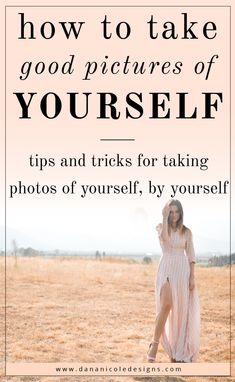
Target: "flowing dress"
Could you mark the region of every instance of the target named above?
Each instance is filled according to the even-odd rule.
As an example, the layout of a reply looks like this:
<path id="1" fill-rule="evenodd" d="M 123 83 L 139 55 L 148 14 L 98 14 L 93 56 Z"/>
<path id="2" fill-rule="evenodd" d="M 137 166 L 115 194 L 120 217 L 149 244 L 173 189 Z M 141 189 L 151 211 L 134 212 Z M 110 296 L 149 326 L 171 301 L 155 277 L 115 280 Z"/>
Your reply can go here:
<path id="1" fill-rule="evenodd" d="M 160 338 L 160 343 L 169 356 L 179 362 L 195 362 L 199 354 L 200 332 L 200 308 L 198 292 L 196 286 L 191 291 L 189 288 L 190 263 L 195 261 L 195 254 L 192 236 L 190 229 L 186 229 L 185 233 L 181 234 L 178 229 L 175 233 L 172 229 L 168 240 L 162 240 L 161 235 L 162 226 L 160 223 L 157 227 L 160 243 L 162 250 L 162 254 L 157 272 L 157 277 L 155 287 L 156 309 L 158 315 L 160 308 L 160 296 L 162 286 L 169 281 L 172 297 L 172 306 Z"/>

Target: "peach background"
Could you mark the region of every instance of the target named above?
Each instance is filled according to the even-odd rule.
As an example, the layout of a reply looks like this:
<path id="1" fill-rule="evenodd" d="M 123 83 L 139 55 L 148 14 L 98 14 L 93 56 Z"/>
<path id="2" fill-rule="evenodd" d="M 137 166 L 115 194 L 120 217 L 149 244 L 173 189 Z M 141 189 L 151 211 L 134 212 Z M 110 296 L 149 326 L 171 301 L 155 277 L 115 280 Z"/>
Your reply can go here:
<path id="1" fill-rule="evenodd" d="M 19 8 L 7 8 L 7 184 L 15 184 L 19 179 L 28 184 L 36 182 L 61 185 L 76 180 L 83 184 L 123 184 L 129 180 L 140 180 L 144 186 L 149 179 L 158 184 L 212 184 L 229 179 L 229 72 L 228 68 L 229 52 L 229 8 L 136 8 L 134 14 L 132 8 L 96 8 L 95 12 L 90 8 L 55 8 Z M 71 236 L 70 240 L 54 243 L 53 247 L 78 249 L 73 235 L 81 235 L 82 249 L 96 249 L 87 246 L 87 240 L 107 250 L 153 250 L 156 246 L 154 231 L 155 224 L 160 219 L 162 206 L 170 196 L 170 192 L 165 192 L 161 199 L 144 191 L 143 196 L 91 196 L 81 199 L 79 195 L 65 196 L 59 192 L 56 196 L 18 196 L 7 200 L 8 228 L 20 229 L 35 238 L 44 236 L 48 231 L 55 242 L 57 233 Z M 43 157 L 55 157 L 58 161 L 61 156 L 79 156 L 84 151 L 88 157 L 94 153 L 98 155 L 119 153 L 133 159 L 141 152 L 150 157 L 173 156 L 178 153 L 209 157 L 209 169 L 203 172 L 198 168 L 164 168 L 159 165 L 155 168 L 141 169 L 134 166 L 127 168 L 80 168 L 62 169 L 58 166 L 40 171 L 27 165 L 29 155 L 37 153 Z M 177 194 L 177 198 L 181 200 L 185 209 L 186 224 L 193 226 L 199 251 L 207 250 L 202 246 L 205 239 L 210 242 L 209 249 L 215 251 L 221 248 L 228 253 L 229 211 L 229 195 L 181 195 Z M 82 81 L 81 71 L 87 60 L 103 61 L 105 55 L 109 56 L 111 61 L 122 60 L 129 54 L 132 61 L 182 61 L 184 64 L 181 75 L 161 74 L 136 76 L 132 75 L 96 75 L 89 81 Z M 197 40 L 151 40 L 148 36 L 147 22 L 152 14 L 158 22 L 172 20 L 180 26 L 177 33 L 181 34 L 182 20 L 181 12 L 188 12 L 188 19 L 202 23 L 213 20 L 217 25 L 219 35 L 212 41 L 201 37 Z M 75 72 L 69 76 L 43 74 L 39 75 L 33 74 L 25 82 L 19 79 L 21 65 L 25 60 L 66 62 L 70 54 L 75 54 Z M 19 40 L 19 12 L 25 12 L 25 20 L 33 20 L 36 35 L 41 23 L 51 20 L 57 26 L 54 39 Z M 95 92 L 110 91 L 117 94 L 119 107 L 123 115 L 118 121 L 97 119 L 99 104 Z M 150 99 L 148 92 L 171 92 L 170 106 L 172 115 L 170 120 L 155 120 L 147 118 L 150 112 Z M 82 120 L 73 119 L 69 114 L 69 107 L 66 95 L 68 91 L 81 92 L 91 91 L 89 116 Z M 106 13 L 113 24 L 126 20 L 133 30 L 129 39 L 121 40 L 116 37 L 106 41 L 101 35 L 100 23 Z M 61 96 L 63 106 L 60 115 L 52 120 L 46 119 L 39 110 L 39 97 L 51 90 Z M 200 119 L 203 108 L 203 99 L 199 94 L 206 91 L 223 92 L 224 101 L 213 120 Z M 124 119 L 125 97 L 130 91 L 143 92 L 143 106 L 145 115 L 138 120 Z M 189 111 L 198 106 L 199 117 L 195 120 L 176 120 L 177 104 L 175 92 L 189 91 Z M 19 120 L 20 106 L 12 92 L 39 92 L 31 104 L 32 120 Z M 65 40 L 57 21 L 87 21 L 78 40 Z M 200 60 L 207 61 L 215 54 L 219 54 L 219 59 L 213 67 L 208 81 L 193 73 L 193 65 Z M 115 138 L 135 138 L 135 142 L 99 142 L 102 137 Z M 38 246 L 46 248 L 50 245 L 47 240 L 39 238 Z M 214 219 L 219 219 L 222 224 L 212 227 Z M 201 220 L 202 213 L 206 221 L 203 227 Z M 141 232 L 141 240 L 136 242 Z M 219 238 L 220 244 L 213 240 Z"/>
<path id="2" fill-rule="evenodd" d="M 144 363 L 118 363 L 118 367 L 116 363 L 67 363 L 63 362 L 63 364 L 59 363 L 25 363 L 22 362 L 18 363 L 7 363 L 7 375 L 41 375 L 39 376 L 48 375 L 91 375 L 120 375 L 124 376 L 129 375 L 141 375 L 145 376 L 150 375 L 154 376 L 161 375 L 174 375 L 173 371 L 170 368 L 181 368 L 181 371 L 176 371 L 174 376 L 186 375 L 191 376 L 198 375 L 217 375 L 226 376 L 230 374 L 229 365 L 228 363 L 212 363 L 214 364 L 206 363 L 201 364 L 199 363 L 195 364 L 193 363 L 189 364 L 175 363 L 172 367 L 172 363 L 162 363 L 160 365 L 153 365 L 156 369 L 160 367 L 162 369 L 158 372 L 146 372 L 153 367 L 151 365 Z M 71 372 L 55 373 L 55 367 L 73 367 L 78 369 L 83 368 L 103 368 L 107 367 L 108 370 L 112 370 L 115 368 L 130 368 L 137 370 L 143 370 L 142 372 L 124 371 L 117 372 L 107 371 L 106 373 L 102 372 L 79 372 L 79 371 L 72 373 Z M 168 372 L 164 371 L 165 368 L 169 368 Z"/>

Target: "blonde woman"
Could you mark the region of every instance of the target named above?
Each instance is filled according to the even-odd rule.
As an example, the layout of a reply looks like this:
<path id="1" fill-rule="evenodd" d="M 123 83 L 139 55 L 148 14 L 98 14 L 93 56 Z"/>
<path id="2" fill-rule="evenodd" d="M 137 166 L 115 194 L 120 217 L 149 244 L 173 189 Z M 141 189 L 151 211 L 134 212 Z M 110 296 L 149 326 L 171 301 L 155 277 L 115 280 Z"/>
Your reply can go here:
<path id="1" fill-rule="evenodd" d="M 199 353 L 200 325 L 200 309 L 198 293 L 195 284 L 194 270 L 195 260 L 195 255 L 191 230 L 183 224 L 183 209 L 181 203 L 177 200 L 171 199 L 165 206 L 162 211 L 163 217 L 163 222 L 156 227 L 158 234 L 160 243 L 162 250 L 162 254 L 158 268 L 155 292 L 157 317 L 156 317 L 154 335 L 149 347 L 147 354 L 147 359 L 150 363 L 155 361 L 159 342 L 160 342 L 172 362 L 195 362 Z"/>

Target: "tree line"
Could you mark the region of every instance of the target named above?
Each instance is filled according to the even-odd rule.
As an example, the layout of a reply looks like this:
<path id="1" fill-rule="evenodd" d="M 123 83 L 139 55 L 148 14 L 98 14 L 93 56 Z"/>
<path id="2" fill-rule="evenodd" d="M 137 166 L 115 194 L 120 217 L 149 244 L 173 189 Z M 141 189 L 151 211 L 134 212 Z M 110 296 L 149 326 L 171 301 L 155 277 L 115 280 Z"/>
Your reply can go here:
<path id="1" fill-rule="evenodd" d="M 230 265 L 230 256 L 226 255 L 223 255 L 219 256 L 214 256 L 210 258 L 209 257 L 208 264 L 210 266 L 219 266 Z M 235 264 L 235 253 L 232 253 L 231 256 L 231 264 Z"/>

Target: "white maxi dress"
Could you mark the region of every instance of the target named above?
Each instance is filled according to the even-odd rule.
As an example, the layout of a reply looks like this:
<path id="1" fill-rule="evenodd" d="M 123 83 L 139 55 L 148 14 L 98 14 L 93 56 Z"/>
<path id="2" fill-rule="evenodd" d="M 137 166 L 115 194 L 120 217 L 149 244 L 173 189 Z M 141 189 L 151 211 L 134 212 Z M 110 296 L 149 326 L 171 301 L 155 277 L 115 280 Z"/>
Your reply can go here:
<path id="1" fill-rule="evenodd" d="M 174 359 L 179 362 L 195 362 L 199 354 L 200 332 L 200 308 L 198 292 L 196 286 L 190 292 L 189 285 L 190 265 L 191 261 L 195 262 L 195 255 L 191 231 L 188 228 L 185 233 L 181 235 L 178 229 L 175 233 L 172 230 L 168 241 L 163 241 L 160 237 L 162 226 L 160 223 L 157 227 L 160 243 L 162 250 L 162 254 L 158 268 L 155 289 L 156 307 L 157 315 L 160 309 L 160 298 L 161 288 L 167 281 L 170 284 L 172 296 L 172 307 L 169 313 L 164 329 L 160 338 L 160 342 L 169 357 Z"/>

